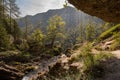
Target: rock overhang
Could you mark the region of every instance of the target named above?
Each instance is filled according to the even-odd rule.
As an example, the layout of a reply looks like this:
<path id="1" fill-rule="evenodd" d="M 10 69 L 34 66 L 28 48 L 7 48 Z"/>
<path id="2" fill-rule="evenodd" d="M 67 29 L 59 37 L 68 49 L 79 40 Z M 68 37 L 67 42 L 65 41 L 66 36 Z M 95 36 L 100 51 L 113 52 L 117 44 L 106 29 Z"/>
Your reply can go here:
<path id="1" fill-rule="evenodd" d="M 69 3 L 73 5 L 78 9 L 83 11 L 84 12 L 93 16 L 95 16 L 102 19 L 107 22 L 118 23 L 120 23 L 120 0 L 68 0 Z"/>

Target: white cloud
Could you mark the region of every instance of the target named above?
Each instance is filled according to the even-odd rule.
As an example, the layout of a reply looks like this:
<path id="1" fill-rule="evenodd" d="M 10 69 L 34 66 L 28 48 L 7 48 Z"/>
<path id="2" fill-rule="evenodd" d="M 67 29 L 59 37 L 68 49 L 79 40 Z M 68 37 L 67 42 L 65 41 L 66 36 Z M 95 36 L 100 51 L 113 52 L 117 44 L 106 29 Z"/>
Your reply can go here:
<path id="1" fill-rule="evenodd" d="M 34 15 L 38 13 L 44 12 L 50 9 L 55 9 L 62 8 L 65 1 L 66 0 L 19 0 L 18 5 L 20 8 L 21 14 L 22 12 L 21 16 L 30 15 Z"/>

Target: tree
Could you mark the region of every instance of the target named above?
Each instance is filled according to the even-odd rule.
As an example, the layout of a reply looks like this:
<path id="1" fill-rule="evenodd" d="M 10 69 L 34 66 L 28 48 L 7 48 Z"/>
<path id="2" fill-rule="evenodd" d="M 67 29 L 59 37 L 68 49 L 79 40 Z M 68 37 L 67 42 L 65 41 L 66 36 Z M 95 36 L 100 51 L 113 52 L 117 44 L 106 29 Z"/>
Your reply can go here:
<path id="1" fill-rule="evenodd" d="M 87 41 L 91 41 L 95 39 L 95 29 L 93 25 L 91 24 L 89 24 L 86 28 L 86 39 Z"/>
<path id="2" fill-rule="evenodd" d="M 72 46 L 76 44 L 77 42 L 77 38 L 78 38 L 80 34 L 80 30 L 78 28 L 77 26 L 77 28 L 73 28 L 69 29 L 67 34 L 68 36 L 67 35 L 67 40 L 68 44 L 71 44 Z"/>
<path id="3" fill-rule="evenodd" d="M 1 17 L 0 18 L 4 19 L 5 9 L 5 0 L 0 0 L 0 15 Z"/>
<path id="4" fill-rule="evenodd" d="M 10 44 L 9 40 L 9 36 L 8 36 L 7 32 L 4 27 L 3 28 L 1 24 L 0 27 L 0 48 L 5 48 L 5 49 L 9 48 Z"/>
<path id="5" fill-rule="evenodd" d="M 19 13 L 19 9 L 16 4 L 15 1 L 17 0 L 0 0 L 0 47 L 7 48 L 9 48 L 7 47 L 11 44 L 9 43 L 10 41 L 10 36 L 14 37 L 14 41 L 15 40 L 20 36 L 20 32 L 21 33 L 19 28 L 16 22 L 13 18 Z"/>
<path id="6" fill-rule="evenodd" d="M 9 7 L 10 17 L 18 17 L 20 13 L 19 10 L 19 8 L 16 3 L 16 0 L 8 0 L 9 2 L 8 1 Z"/>
<path id="7" fill-rule="evenodd" d="M 12 22 L 12 18 L 17 17 L 18 17 L 20 13 L 19 10 L 18 6 L 16 4 L 16 0 L 7 0 L 6 3 L 8 4 L 7 7 L 9 10 L 10 22 L 11 32 L 12 34 L 13 28 L 14 23 L 13 25 L 11 24 L 15 22 Z"/>
<path id="8" fill-rule="evenodd" d="M 25 26 L 23 33 L 24 31 L 24 37 L 27 41 L 29 38 L 29 34 L 30 34 L 34 31 L 32 30 L 37 30 L 33 28 L 35 28 L 31 23 L 31 22 L 28 17 L 25 17 L 24 21 L 23 19 Z"/>
<path id="9" fill-rule="evenodd" d="M 14 25 L 14 27 L 13 25 L 14 29 L 12 33 L 13 36 L 15 40 L 16 40 L 21 37 L 21 31 L 19 27 L 18 26 L 17 22 L 14 20 L 13 19 Z"/>
<path id="10" fill-rule="evenodd" d="M 40 29 L 36 29 L 32 34 L 32 37 L 35 42 L 42 44 L 43 43 L 44 35 Z"/>
<path id="11" fill-rule="evenodd" d="M 24 33 L 25 36 L 26 41 L 28 38 L 28 21 L 26 16 L 25 19 L 25 35 Z"/>
<path id="12" fill-rule="evenodd" d="M 15 23 L 13 18 L 18 17 L 19 13 L 20 14 L 18 6 L 16 4 L 16 0 L 0 0 L 0 17 L 1 15 L 0 19 L 1 17 L 0 21 L 1 19 L 3 24 L 4 22 L 6 26 L 7 23 L 8 26 L 7 27 L 9 26 L 9 28 L 11 34 L 14 30 L 12 29 L 14 29 L 14 25 L 17 25 L 13 23 Z M 8 22 L 10 24 L 8 25 Z M 9 16 L 9 20 L 8 18 Z"/>
<path id="13" fill-rule="evenodd" d="M 2 0 L 0 0 L 0 16 L 3 16 L 2 15 L 2 6 L 3 8 L 2 4 Z M 0 18 L 1 18 L 2 17 L 0 17 Z"/>
<path id="14" fill-rule="evenodd" d="M 65 22 L 63 20 L 60 16 L 56 15 L 52 17 L 51 17 L 48 22 L 49 22 L 49 24 L 47 28 L 47 37 L 49 42 L 50 40 L 51 47 L 53 47 L 56 40 L 57 41 L 62 41 L 63 39 L 64 37 L 65 39 L 64 30 Z"/>
<path id="15" fill-rule="evenodd" d="M 65 48 L 69 48 L 74 46 L 75 45 L 79 43 L 82 43 L 85 37 L 84 32 L 83 26 L 81 25 L 77 27 L 73 27 L 69 29 L 66 33 L 67 33 L 67 37 L 64 44 L 65 46 Z"/>

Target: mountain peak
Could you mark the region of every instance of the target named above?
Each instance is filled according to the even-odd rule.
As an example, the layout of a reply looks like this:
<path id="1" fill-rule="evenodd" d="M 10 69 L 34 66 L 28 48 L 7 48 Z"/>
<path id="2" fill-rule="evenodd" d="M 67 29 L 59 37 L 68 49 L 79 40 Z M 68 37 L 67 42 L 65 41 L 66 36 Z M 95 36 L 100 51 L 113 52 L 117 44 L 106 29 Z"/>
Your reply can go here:
<path id="1" fill-rule="evenodd" d="M 50 9 L 46 12 L 49 12 L 61 10 L 69 10 L 70 9 L 75 10 L 75 8 L 70 6 L 67 6 L 66 8 L 54 9 Z"/>
<path id="2" fill-rule="evenodd" d="M 89 22 L 89 20 L 91 20 L 96 23 L 101 22 L 103 21 L 97 18 L 95 18 L 89 15 L 84 13 L 81 11 L 76 10 L 74 7 L 68 6 L 69 7 L 58 9 L 54 9 L 48 10 L 48 11 L 43 13 L 39 13 L 33 16 L 29 15 L 26 16 L 28 20 L 34 27 L 38 26 L 39 23 L 41 23 L 41 27 L 45 27 L 49 24 L 48 23 L 49 18 L 55 15 L 57 15 L 61 16 L 66 23 L 66 27 L 73 27 L 77 26 L 82 23 L 83 24 L 85 24 Z M 18 23 L 20 27 L 25 27 L 25 25 L 24 21 L 20 21 L 26 17 L 24 17 L 22 18 L 17 20 Z"/>

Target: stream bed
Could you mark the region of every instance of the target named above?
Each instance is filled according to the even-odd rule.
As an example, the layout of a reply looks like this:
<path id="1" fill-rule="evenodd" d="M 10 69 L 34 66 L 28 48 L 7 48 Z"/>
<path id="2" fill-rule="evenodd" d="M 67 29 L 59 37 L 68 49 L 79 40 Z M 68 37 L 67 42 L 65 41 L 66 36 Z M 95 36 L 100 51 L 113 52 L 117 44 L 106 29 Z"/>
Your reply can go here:
<path id="1" fill-rule="evenodd" d="M 44 74 L 49 72 L 49 68 L 54 66 L 56 63 L 60 61 L 60 56 L 56 56 L 46 61 L 41 62 L 38 66 L 38 69 L 34 70 L 35 71 L 30 72 L 24 76 L 22 80 L 38 80 L 36 79 L 40 76 L 43 76 Z"/>

